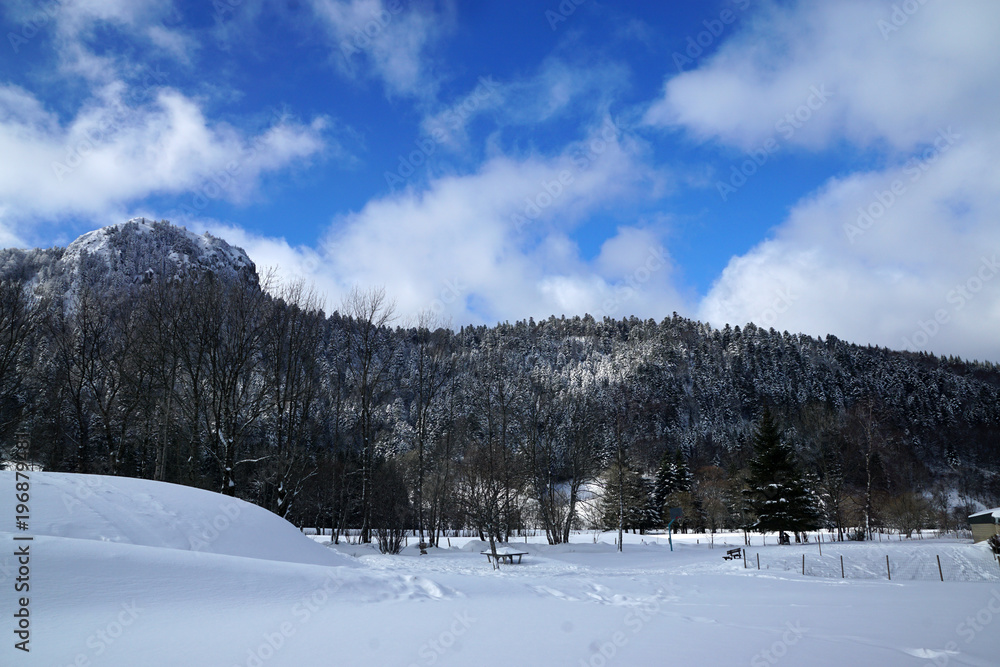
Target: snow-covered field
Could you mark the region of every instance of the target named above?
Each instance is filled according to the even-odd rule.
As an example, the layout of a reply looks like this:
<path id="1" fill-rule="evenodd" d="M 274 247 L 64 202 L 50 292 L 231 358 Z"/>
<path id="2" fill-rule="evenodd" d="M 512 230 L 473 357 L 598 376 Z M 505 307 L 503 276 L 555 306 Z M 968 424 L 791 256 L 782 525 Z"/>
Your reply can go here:
<path id="1" fill-rule="evenodd" d="M 464 538 L 422 557 L 412 544 L 400 556 L 383 556 L 367 546 L 322 544 L 260 508 L 207 492 L 142 480 L 32 472 L 29 531 L 16 531 L 14 473 L 0 471 L 0 607 L 2 614 L 0 665 L 243 666 L 418 665 L 1000 665 L 1000 575 L 985 549 L 953 540 L 842 544 L 803 545 L 750 547 L 750 563 L 722 560 L 726 547 L 743 543 L 739 536 L 716 537 L 714 548 L 701 536 L 676 536 L 672 553 L 662 537 L 629 535 L 623 553 L 616 552 L 611 535 L 580 534 L 571 545 L 512 544 L 529 553 L 521 563 L 493 571 L 477 542 Z M 28 597 L 30 654 L 14 648 L 23 596 Z M 29 544 L 30 593 L 15 592 L 20 566 L 15 550 Z M 839 556 L 857 565 L 857 578 L 840 579 Z M 900 569 L 891 582 L 880 578 L 886 554 Z M 935 558 L 940 554 L 947 581 L 940 582 Z M 807 576 L 800 574 L 805 553 Z"/>

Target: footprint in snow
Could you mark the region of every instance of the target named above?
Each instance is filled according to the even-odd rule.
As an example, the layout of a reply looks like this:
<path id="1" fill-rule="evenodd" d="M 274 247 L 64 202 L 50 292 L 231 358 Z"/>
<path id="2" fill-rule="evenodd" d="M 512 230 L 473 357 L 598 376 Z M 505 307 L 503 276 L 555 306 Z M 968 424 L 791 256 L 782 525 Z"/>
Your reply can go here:
<path id="1" fill-rule="evenodd" d="M 921 648 L 908 649 L 904 648 L 903 652 L 914 657 L 932 660 L 936 660 L 940 658 L 945 658 L 946 660 L 951 656 L 956 656 L 960 654 L 960 651 L 948 650 L 940 650 Z"/>
<path id="2" fill-rule="evenodd" d="M 699 623 L 716 624 L 718 620 L 710 618 L 694 616 L 689 616 L 685 615 L 680 617 L 685 621 L 695 623 Z"/>
<path id="3" fill-rule="evenodd" d="M 569 601 L 577 601 L 577 598 L 555 589 L 542 585 L 531 586 L 535 591 L 541 595 Z"/>
<path id="4" fill-rule="evenodd" d="M 428 579 L 421 577 L 407 575 L 403 577 L 405 578 L 407 591 L 404 597 L 411 599 L 419 598 L 442 599 L 453 596 L 454 592 Z"/>

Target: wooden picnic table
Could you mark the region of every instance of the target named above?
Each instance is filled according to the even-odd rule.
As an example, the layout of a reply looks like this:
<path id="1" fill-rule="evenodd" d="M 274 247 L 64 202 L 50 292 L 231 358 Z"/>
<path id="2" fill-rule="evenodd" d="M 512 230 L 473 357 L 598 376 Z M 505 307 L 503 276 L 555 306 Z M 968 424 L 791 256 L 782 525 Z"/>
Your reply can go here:
<path id="1" fill-rule="evenodd" d="M 497 550 L 496 556 L 499 562 L 505 561 L 511 564 L 514 564 L 514 557 L 517 557 L 517 564 L 520 564 L 523 555 L 528 555 L 528 552 L 506 551 Z M 484 551 L 480 554 L 486 555 L 489 561 L 492 561 L 493 553 L 489 551 Z"/>

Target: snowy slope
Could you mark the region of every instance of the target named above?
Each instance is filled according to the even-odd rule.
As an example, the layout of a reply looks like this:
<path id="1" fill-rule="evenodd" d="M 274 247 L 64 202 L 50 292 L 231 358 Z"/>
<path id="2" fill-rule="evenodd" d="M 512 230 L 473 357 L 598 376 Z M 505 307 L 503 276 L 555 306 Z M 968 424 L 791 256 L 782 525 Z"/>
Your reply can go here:
<path id="1" fill-rule="evenodd" d="M 495 571 L 480 553 L 484 544 L 466 539 L 423 556 L 411 545 L 400 556 L 384 556 L 367 546 L 326 547 L 263 510 L 212 493 L 146 481 L 52 473 L 31 473 L 31 653 L 14 650 L 14 532 L 0 532 L 0 605 L 4 607 L 0 665 L 245 667 L 353 665 L 590 665 L 996 665 L 1000 642 L 1000 589 L 989 583 L 851 580 L 810 577 L 780 569 L 748 570 L 694 536 L 678 536 L 673 552 L 655 536 L 629 536 L 624 553 L 586 533 L 570 545 L 512 544 L 530 553 L 521 564 Z M 13 528 L 13 473 L 0 472 L 0 529 Z M 771 562 L 794 559 L 814 546 L 753 548 Z M 905 548 L 939 550 L 937 541 L 928 540 Z M 894 543 L 878 546 L 892 551 L 894 561 L 905 549 Z M 204 531 L 218 520 L 218 535 Z M 952 542 L 950 549 L 975 549 Z"/>
<path id="2" fill-rule="evenodd" d="M 164 483 L 100 476 L 31 472 L 30 531 L 17 533 L 18 537 L 30 536 L 30 608 L 33 620 L 29 655 L 14 650 L 12 641 L 0 645 L 0 664 L 51 665 L 216 665 L 238 659 L 236 648 L 253 643 L 255 623 L 282 617 L 300 625 L 335 597 L 340 605 L 448 597 L 453 593 L 419 577 L 366 572 L 357 562 L 307 538 L 287 522 L 259 507 L 214 493 Z M 0 560 L 0 589 L 10 601 L 18 564 L 13 555 L 14 533 L 0 532 L 5 554 Z M 0 472 L 0 516 L 14 517 L 14 472 Z"/>
<path id="3" fill-rule="evenodd" d="M 241 500 L 202 490 L 167 483 L 119 477 L 35 472 L 31 474 L 32 486 L 32 531 L 34 535 L 81 539 L 316 565 L 343 565 L 350 562 L 302 535 L 295 527 L 268 511 Z"/>

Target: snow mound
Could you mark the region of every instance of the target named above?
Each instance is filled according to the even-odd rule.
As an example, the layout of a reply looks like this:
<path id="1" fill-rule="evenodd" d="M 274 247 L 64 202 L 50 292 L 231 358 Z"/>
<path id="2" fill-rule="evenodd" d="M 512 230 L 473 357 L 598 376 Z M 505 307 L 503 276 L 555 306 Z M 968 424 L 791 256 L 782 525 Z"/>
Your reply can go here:
<path id="1" fill-rule="evenodd" d="M 129 478 L 52 472 L 31 473 L 31 533 L 35 535 L 98 541 L 315 565 L 345 565 L 351 561 L 301 534 L 294 526 L 267 510 L 238 499 L 203 490 L 168 483 Z M 13 485 L 14 472 L 0 472 L 3 489 Z"/>
<path id="2" fill-rule="evenodd" d="M 29 530 L 17 532 L 17 537 L 31 537 L 0 555 L 0 584 L 16 575 L 25 579 L 24 621 L 17 621 L 30 645 L 18 650 L 12 640 L 0 648 L 0 665 L 100 665 L 107 667 L 206 665 L 272 666 L 329 664 L 334 635 L 353 638 L 377 626 L 378 611 L 359 616 L 371 604 L 390 610 L 424 602 L 447 604 L 462 594 L 421 576 L 369 571 L 359 562 L 313 541 L 281 518 L 254 505 L 211 492 L 147 480 L 60 473 L 30 472 Z M 15 474 L 0 471 L 0 515 L 13 516 Z M 0 540 L 10 545 L 13 534 L 0 527 Z M 22 650 L 29 650 L 31 661 L 26 662 Z M 402 664 L 401 658 L 382 664 Z M 362 664 L 348 659 L 341 664 Z"/>

